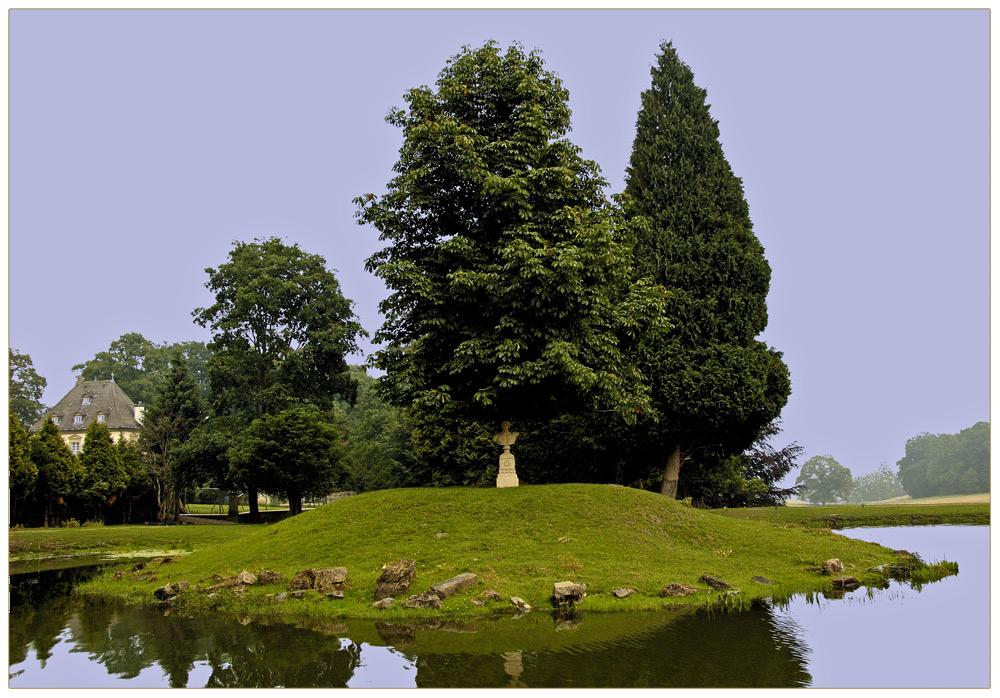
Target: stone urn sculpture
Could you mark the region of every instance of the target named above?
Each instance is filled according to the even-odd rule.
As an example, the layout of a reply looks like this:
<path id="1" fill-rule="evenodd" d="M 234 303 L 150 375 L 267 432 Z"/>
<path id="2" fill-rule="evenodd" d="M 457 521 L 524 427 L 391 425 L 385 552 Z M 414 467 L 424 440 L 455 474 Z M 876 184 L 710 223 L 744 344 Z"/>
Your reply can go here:
<path id="1" fill-rule="evenodd" d="M 509 431 L 510 421 L 502 421 L 501 426 L 501 431 L 494 436 L 493 441 L 504 447 L 499 459 L 499 471 L 497 479 L 497 487 L 517 487 L 519 482 L 515 469 L 515 459 L 509 448 L 516 440 L 518 433 Z"/>

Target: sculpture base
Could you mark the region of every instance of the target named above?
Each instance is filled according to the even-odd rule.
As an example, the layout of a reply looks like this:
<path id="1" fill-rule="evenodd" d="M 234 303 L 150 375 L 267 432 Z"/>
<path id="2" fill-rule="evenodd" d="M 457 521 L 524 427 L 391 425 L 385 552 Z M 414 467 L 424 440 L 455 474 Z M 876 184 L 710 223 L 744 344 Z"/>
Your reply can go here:
<path id="1" fill-rule="evenodd" d="M 506 487 L 517 487 L 519 484 L 519 480 L 516 474 L 508 473 L 500 473 L 497 478 L 497 482 L 496 486 L 499 488 Z"/>

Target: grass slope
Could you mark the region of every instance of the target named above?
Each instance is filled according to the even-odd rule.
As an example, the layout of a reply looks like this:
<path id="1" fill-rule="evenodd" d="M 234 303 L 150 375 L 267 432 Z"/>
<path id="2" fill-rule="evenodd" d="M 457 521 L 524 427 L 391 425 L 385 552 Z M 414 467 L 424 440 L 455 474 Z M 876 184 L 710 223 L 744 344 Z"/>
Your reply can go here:
<path id="1" fill-rule="evenodd" d="M 719 577 L 743 592 L 730 602 L 743 603 L 753 598 L 829 589 L 831 579 L 809 569 L 830 558 L 839 557 L 853 576 L 875 584 L 882 578 L 867 569 L 899 560 L 893 552 L 873 544 L 849 539 L 823 529 L 808 529 L 794 524 L 739 520 L 696 509 L 654 493 L 615 486 L 568 484 L 499 489 L 427 488 L 380 491 L 346 498 L 274 525 L 259 527 L 233 541 L 209 546 L 155 570 L 152 578 L 136 582 L 131 574 L 115 581 L 109 573 L 85 585 L 83 591 L 117 596 L 150 604 L 153 589 L 167 582 L 191 581 L 191 589 L 170 602 L 182 607 L 212 607 L 239 612 L 280 615 L 373 617 L 390 618 L 426 614 L 459 616 L 483 612 L 469 601 L 489 587 L 497 590 L 506 601 L 489 603 L 486 608 L 511 608 L 507 598 L 519 595 L 534 607 L 549 608 L 553 582 L 568 580 L 587 583 L 588 595 L 581 607 L 591 610 L 644 610 L 718 603 L 723 594 L 697 581 L 702 574 Z M 416 559 L 418 576 L 409 593 L 420 593 L 434 583 L 466 571 L 478 574 L 481 585 L 446 600 L 440 611 L 403 610 L 398 603 L 384 612 L 372 608 L 374 586 L 384 563 L 404 558 Z M 276 603 L 270 596 L 285 590 L 284 585 L 249 586 L 242 596 L 225 589 L 210 600 L 204 589 L 214 583 L 210 576 L 274 570 L 290 579 L 300 568 L 346 566 L 349 584 L 343 600 L 331 601 L 318 592 L 310 592 L 306 599 Z M 698 594 L 678 599 L 659 597 L 659 589 L 674 581 L 702 588 Z M 609 593 L 619 587 L 632 587 L 640 593 L 619 600 Z M 776 582 L 765 586 L 752 580 L 754 574 Z"/>

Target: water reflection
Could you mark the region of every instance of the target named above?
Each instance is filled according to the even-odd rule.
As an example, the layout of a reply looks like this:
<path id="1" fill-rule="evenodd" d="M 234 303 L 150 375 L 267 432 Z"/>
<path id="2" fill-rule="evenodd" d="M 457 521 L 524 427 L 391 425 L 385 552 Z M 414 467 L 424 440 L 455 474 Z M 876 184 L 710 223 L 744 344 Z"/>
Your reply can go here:
<path id="1" fill-rule="evenodd" d="M 912 685 L 969 685 L 946 678 L 915 684 L 900 681 L 900 672 L 885 671 L 886 665 L 909 655 L 920 636 L 885 632 L 901 623 L 883 614 L 904 599 L 917 623 L 933 617 L 920 610 L 930 584 L 922 593 L 895 583 L 885 590 L 857 590 L 836 601 L 822 596 L 800 597 L 780 606 L 760 603 L 741 613 L 667 612 L 632 614 L 594 614 L 560 617 L 534 612 L 519 618 L 505 617 L 459 622 L 421 622 L 323 621 L 306 626 L 213 616 L 184 617 L 153 609 L 95 603 L 70 594 L 71 587 L 87 570 L 59 570 L 12 576 L 9 647 L 10 687 L 96 686 L 169 687 L 538 687 L 758 687 Z M 952 635 L 947 651 L 971 653 Z M 874 682 L 865 664 L 874 655 L 878 668 Z M 961 617 L 952 596 L 949 614 Z"/>

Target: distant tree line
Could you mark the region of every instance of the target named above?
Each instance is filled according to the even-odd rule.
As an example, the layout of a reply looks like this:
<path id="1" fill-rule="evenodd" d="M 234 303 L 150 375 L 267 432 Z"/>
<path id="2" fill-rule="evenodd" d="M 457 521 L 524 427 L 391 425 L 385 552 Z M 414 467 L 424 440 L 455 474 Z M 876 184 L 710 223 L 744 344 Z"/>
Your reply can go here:
<path id="1" fill-rule="evenodd" d="M 894 472 L 885 462 L 874 472 L 853 478 L 850 471 L 829 455 L 811 457 L 803 464 L 796 482 L 804 499 L 813 503 L 858 502 L 882 501 L 908 495 L 915 498 L 951 495 L 988 493 L 990 489 L 990 427 L 988 422 L 981 422 L 956 434 L 920 434 L 907 441 L 905 457 L 897 462 L 898 472 Z"/>

